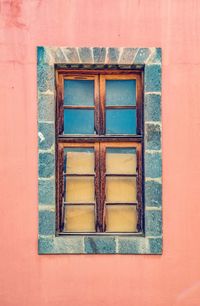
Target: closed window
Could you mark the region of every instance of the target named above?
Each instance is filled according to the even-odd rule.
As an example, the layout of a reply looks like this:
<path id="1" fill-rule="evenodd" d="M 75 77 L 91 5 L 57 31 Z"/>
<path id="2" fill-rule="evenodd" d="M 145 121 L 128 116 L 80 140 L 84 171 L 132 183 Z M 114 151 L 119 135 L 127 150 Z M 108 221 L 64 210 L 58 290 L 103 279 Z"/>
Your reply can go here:
<path id="1" fill-rule="evenodd" d="M 143 108 L 143 92 L 142 71 L 133 70 L 96 70 L 94 71 L 57 69 L 56 74 L 56 91 L 57 97 L 56 120 L 57 170 L 57 234 L 102 234 L 118 233 L 134 234 L 143 233 Z"/>

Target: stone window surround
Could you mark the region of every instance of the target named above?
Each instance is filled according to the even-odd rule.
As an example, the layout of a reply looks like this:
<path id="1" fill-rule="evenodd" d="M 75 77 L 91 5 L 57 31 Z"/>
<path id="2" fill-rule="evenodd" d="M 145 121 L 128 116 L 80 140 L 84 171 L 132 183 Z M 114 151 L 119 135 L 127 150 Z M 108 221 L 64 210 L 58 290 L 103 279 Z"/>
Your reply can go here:
<path id="1" fill-rule="evenodd" d="M 38 61 L 37 66 L 38 88 L 38 139 L 39 155 L 38 170 L 39 174 L 38 185 L 39 209 L 39 225 L 38 248 L 39 254 L 162 254 L 162 177 L 161 144 L 161 48 L 77 48 L 53 47 L 37 47 L 37 55 Z M 55 64 L 68 68 L 79 68 L 83 69 L 108 68 L 131 69 L 144 68 L 144 170 L 145 174 L 144 178 L 145 210 L 145 237 L 129 236 L 121 236 L 115 235 L 105 236 L 55 236 L 55 217 L 56 213 L 55 196 Z"/>

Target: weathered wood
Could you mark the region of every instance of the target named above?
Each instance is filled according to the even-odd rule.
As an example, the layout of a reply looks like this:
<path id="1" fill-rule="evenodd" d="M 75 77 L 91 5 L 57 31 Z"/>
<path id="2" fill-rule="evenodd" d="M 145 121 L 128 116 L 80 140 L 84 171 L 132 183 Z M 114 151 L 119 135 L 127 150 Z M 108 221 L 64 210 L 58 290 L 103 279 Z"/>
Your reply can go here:
<path id="1" fill-rule="evenodd" d="M 115 142 L 119 143 L 128 142 L 143 142 L 143 139 L 141 135 L 133 136 L 130 137 L 126 136 L 121 136 L 117 135 L 113 137 L 114 136 L 102 136 L 104 135 L 96 136 L 85 136 L 87 137 L 76 135 L 78 136 L 70 136 L 62 135 L 58 137 L 58 141 L 64 145 L 67 144 L 74 143 L 74 144 L 78 143 L 80 147 L 82 146 L 83 148 L 83 143 L 88 143 L 86 144 L 93 143 L 94 143 L 98 141 L 99 143 L 104 142 Z"/>
<path id="2" fill-rule="evenodd" d="M 90 203 L 84 203 L 86 202 L 81 203 L 69 202 L 63 202 L 63 205 L 72 206 L 77 206 L 86 205 L 90 205 L 94 206 L 95 205 L 94 201 L 93 203 L 88 202 Z"/>
<path id="3" fill-rule="evenodd" d="M 73 173 L 63 173 L 63 176 L 74 177 L 93 177 L 96 175 L 94 174 L 81 174 L 83 173 L 79 174 L 81 173 L 74 174 L 76 173 L 71 174 Z"/>
<path id="4" fill-rule="evenodd" d="M 57 166 L 56 181 L 56 200 L 57 198 L 56 205 L 57 209 L 56 210 L 56 221 L 57 219 L 56 226 L 56 231 L 62 231 L 64 227 L 63 205 L 64 191 L 63 169 L 64 161 L 64 152 L 62 146 L 57 145 L 57 155 L 56 162 Z"/>
<path id="5" fill-rule="evenodd" d="M 64 105 L 63 108 L 66 109 L 81 109 L 86 110 L 88 109 L 91 110 L 89 109 L 94 110 L 95 108 L 95 106 L 90 106 L 76 105 Z"/>
<path id="6" fill-rule="evenodd" d="M 106 177 L 137 177 L 137 174 L 116 174 L 118 173 L 114 174 L 107 174 L 106 172 Z"/>
<path id="7" fill-rule="evenodd" d="M 112 106 L 110 105 L 108 106 L 106 106 L 105 109 L 136 109 L 137 107 L 133 105 L 118 105 L 114 106 L 113 104 Z"/>
<path id="8" fill-rule="evenodd" d="M 143 141 L 143 75 L 140 70 L 135 71 L 131 70 L 82 70 L 72 69 L 68 70 L 64 69 L 57 69 L 56 72 L 56 162 L 56 196 L 57 208 L 56 212 L 57 220 L 56 229 L 59 234 L 64 233 L 64 210 L 67 205 L 95 205 L 95 213 L 96 233 L 100 234 L 113 234 L 111 233 L 106 233 L 106 205 L 133 205 L 137 206 L 138 216 L 137 233 L 117 233 L 120 235 L 143 235 L 144 218 L 143 197 Z M 93 176 L 95 187 L 95 203 L 68 203 L 64 201 L 64 176 Z M 105 135 L 106 128 L 105 109 L 137 109 L 137 135 Z M 106 203 L 106 176 L 127 177 L 136 177 L 137 187 L 137 203 Z M 137 154 L 137 174 L 110 174 L 106 173 L 106 147 L 121 148 L 136 148 Z M 115 79 L 136 79 L 136 106 L 129 106 L 125 105 L 119 106 L 105 106 L 106 87 L 106 80 L 112 80 Z M 94 174 L 73 174 L 63 173 L 64 159 L 64 148 L 94 148 L 95 160 L 95 165 Z M 94 109 L 94 129 L 96 134 L 92 135 L 63 135 L 64 125 L 64 109 Z M 88 106 L 64 105 L 64 79 L 90 80 L 94 80 L 94 106 Z M 94 233 L 68 233 L 66 234 L 77 235 L 85 234 L 89 235 Z"/>
<path id="9" fill-rule="evenodd" d="M 104 145 L 102 144 L 100 144 L 100 159 L 99 163 L 100 169 L 100 190 L 101 194 L 99 211 L 100 217 L 99 216 L 101 228 L 100 229 L 101 232 L 105 232 L 106 230 L 106 209 L 105 205 L 106 197 L 106 149 Z"/>
<path id="10" fill-rule="evenodd" d="M 142 161 L 142 147 L 140 146 L 138 146 L 137 151 L 137 173 L 138 173 L 136 181 L 137 181 L 137 203 L 138 201 L 137 210 L 138 214 L 137 231 L 140 232 L 141 232 L 143 228 L 143 215 L 144 211 L 143 204 L 143 173 L 142 168 L 143 170 Z"/>
<path id="11" fill-rule="evenodd" d="M 100 124 L 100 128 L 99 135 L 105 135 L 106 128 L 105 109 L 105 80 L 101 74 L 99 78 L 100 82 L 100 93 L 99 110 Z"/>
<path id="12" fill-rule="evenodd" d="M 136 98 L 137 116 L 137 134 L 139 135 L 143 135 L 143 82 L 143 74 L 141 74 L 137 76 L 136 87 Z"/>
<path id="13" fill-rule="evenodd" d="M 63 97 L 64 90 L 63 89 L 63 76 L 59 74 L 58 75 L 58 71 L 56 74 L 56 136 L 57 136 L 63 133 L 64 127 L 64 113 L 63 106 L 64 102 Z"/>
<path id="14" fill-rule="evenodd" d="M 101 198 L 100 181 L 100 149 L 99 151 L 100 146 L 99 143 L 96 143 L 95 146 L 95 178 L 94 182 L 95 186 L 95 198 L 96 202 L 95 211 L 95 226 L 96 232 L 100 232 L 101 230 L 101 225 L 100 208 Z"/>
<path id="15" fill-rule="evenodd" d="M 92 77 L 94 75 L 110 75 L 110 76 L 114 75 L 114 77 L 117 75 L 123 76 L 124 74 L 126 79 L 128 75 L 140 75 L 143 70 L 144 69 L 133 69 L 135 70 L 129 69 L 105 69 L 97 69 L 93 70 L 85 69 L 67 69 L 59 68 L 58 66 L 57 70 L 58 74 L 60 74 L 64 76 L 64 77 L 68 77 L 72 79 L 80 79 L 86 76 L 88 77 Z"/>

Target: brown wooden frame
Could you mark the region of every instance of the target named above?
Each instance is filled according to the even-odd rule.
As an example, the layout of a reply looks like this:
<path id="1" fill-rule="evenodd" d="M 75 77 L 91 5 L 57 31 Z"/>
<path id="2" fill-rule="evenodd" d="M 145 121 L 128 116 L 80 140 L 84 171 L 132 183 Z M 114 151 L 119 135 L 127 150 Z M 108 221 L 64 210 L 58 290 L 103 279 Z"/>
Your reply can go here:
<path id="1" fill-rule="evenodd" d="M 87 147 L 94 148 L 95 152 L 95 174 L 96 222 L 96 234 L 110 234 L 105 232 L 106 225 L 105 222 L 105 192 L 106 170 L 105 158 L 106 156 L 106 147 L 117 147 L 136 148 L 137 152 L 137 204 L 138 217 L 137 232 L 132 234 L 142 233 L 143 229 L 143 153 L 143 75 L 141 71 L 136 70 L 73 70 L 58 69 L 56 72 L 56 166 L 56 215 L 56 230 L 57 234 L 74 234 L 72 233 L 63 233 L 64 225 L 63 217 L 64 213 L 63 196 L 64 187 L 63 175 L 64 153 L 64 148 L 69 147 Z M 105 135 L 105 108 L 129 108 L 137 108 L 137 135 Z M 121 106 L 117 107 L 109 106 L 105 107 L 105 81 L 108 79 L 132 79 L 136 79 L 136 106 Z M 64 108 L 83 109 L 95 109 L 94 128 L 97 135 L 69 135 L 63 134 L 64 128 Z M 80 79 L 94 80 L 95 87 L 94 90 L 94 106 L 64 106 L 64 79 Z M 74 233 L 77 234 L 87 234 L 85 233 Z M 89 234 L 95 234 L 95 233 L 86 233 Z"/>

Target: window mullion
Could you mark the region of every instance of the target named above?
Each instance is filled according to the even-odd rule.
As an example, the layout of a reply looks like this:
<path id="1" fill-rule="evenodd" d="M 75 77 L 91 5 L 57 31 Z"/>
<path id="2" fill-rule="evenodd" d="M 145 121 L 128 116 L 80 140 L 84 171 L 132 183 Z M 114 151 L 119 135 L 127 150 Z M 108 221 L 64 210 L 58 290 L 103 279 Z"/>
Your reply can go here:
<path id="1" fill-rule="evenodd" d="M 99 135 L 100 133 L 100 112 L 99 108 L 100 102 L 99 104 L 100 98 L 100 90 L 99 77 L 98 75 L 94 77 L 94 103 L 95 107 L 94 112 L 95 112 L 94 117 L 94 128 L 96 135 Z"/>
<path id="2" fill-rule="evenodd" d="M 100 121 L 100 135 L 104 135 L 105 133 L 105 77 L 104 75 L 100 75 L 99 77 L 100 95 L 99 111 Z"/>
<path id="3" fill-rule="evenodd" d="M 96 225 L 95 223 L 96 232 L 100 232 L 100 226 L 101 222 L 100 217 L 100 204 L 101 198 L 100 200 L 101 195 L 100 182 L 101 181 L 100 174 L 100 164 L 99 166 L 100 160 L 100 148 L 99 143 L 95 143 L 95 183 L 94 181 L 95 187 L 95 197 L 96 201 L 95 214 L 96 218 L 95 219 Z"/>
<path id="4" fill-rule="evenodd" d="M 105 216 L 106 212 L 105 208 L 106 192 L 106 153 L 106 148 L 104 144 L 102 143 L 99 144 L 100 150 L 100 158 L 99 162 L 100 172 L 100 216 L 101 232 L 105 232 L 106 230 L 106 220 Z"/>

